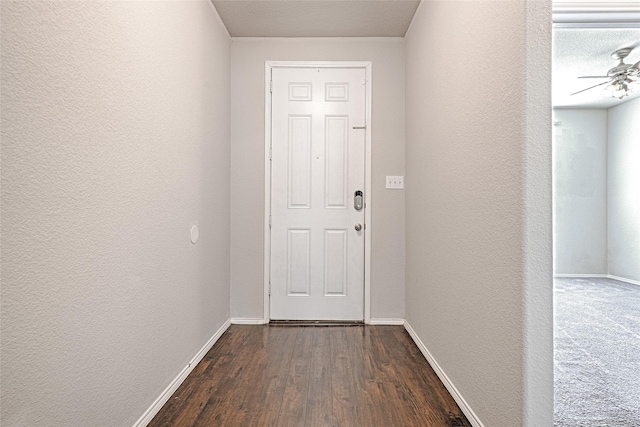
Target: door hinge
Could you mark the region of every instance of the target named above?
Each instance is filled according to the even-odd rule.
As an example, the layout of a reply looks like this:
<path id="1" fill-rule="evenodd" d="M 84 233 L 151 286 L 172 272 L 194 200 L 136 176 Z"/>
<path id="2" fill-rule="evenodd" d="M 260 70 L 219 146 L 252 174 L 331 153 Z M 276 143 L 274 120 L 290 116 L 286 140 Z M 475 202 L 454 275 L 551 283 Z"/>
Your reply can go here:
<path id="1" fill-rule="evenodd" d="M 269 151 L 269 160 L 272 160 L 272 148 L 270 148 Z"/>
<path id="2" fill-rule="evenodd" d="M 270 84 L 270 93 L 274 92 L 273 91 L 273 82 L 271 79 Z"/>
<path id="3" fill-rule="evenodd" d="M 269 219 L 269 227 L 271 230 L 272 222 L 272 218 L 270 214 Z"/>
<path id="4" fill-rule="evenodd" d="M 271 284 L 269 281 L 268 291 L 268 295 L 271 296 Z"/>

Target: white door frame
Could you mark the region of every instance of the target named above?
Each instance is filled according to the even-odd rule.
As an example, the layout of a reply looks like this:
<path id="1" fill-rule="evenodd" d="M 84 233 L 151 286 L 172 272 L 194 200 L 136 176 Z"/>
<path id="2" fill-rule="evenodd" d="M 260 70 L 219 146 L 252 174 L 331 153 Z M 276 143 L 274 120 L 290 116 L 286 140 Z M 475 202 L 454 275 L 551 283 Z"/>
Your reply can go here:
<path id="1" fill-rule="evenodd" d="M 264 323 L 268 323 L 270 319 L 270 284 L 271 240 L 270 218 L 271 206 L 271 161 L 270 157 L 271 149 L 271 77 L 273 68 L 355 68 L 364 69 L 366 73 L 365 152 L 365 221 L 364 236 L 365 240 L 364 267 L 364 322 L 369 324 L 371 319 L 370 312 L 371 230 L 372 232 L 371 213 L 372 206 L 371 197 L 371 125 L 372 63 L 368 61 L 265 61 L 265 190 L 264 233 Z"/>

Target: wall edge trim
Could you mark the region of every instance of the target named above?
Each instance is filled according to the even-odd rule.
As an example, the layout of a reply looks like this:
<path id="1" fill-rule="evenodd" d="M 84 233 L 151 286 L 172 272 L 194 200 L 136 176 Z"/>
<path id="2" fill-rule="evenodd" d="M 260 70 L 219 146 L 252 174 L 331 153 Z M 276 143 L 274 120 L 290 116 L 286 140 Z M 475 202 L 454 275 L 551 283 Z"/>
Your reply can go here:
<path id="1" fill-rule="evenodd" d="M 406 319 L 404 323 L 405 328 L 425 358 L 445 387 L 451 395 L 473 427 L 485 427 L 473 410 L 449 378 L 411 326 Z"/>
<path id="2" fill-rule="evenodd" d="M 203 358 L 206 354 L 229 327 L 232 324 L 229 318 L 223 324 L 196 354 L 187 365 L 171 382 L 151 405 L 133 425 L 133 427 L 146 427 L 151 421 L 191 372 Z"/>

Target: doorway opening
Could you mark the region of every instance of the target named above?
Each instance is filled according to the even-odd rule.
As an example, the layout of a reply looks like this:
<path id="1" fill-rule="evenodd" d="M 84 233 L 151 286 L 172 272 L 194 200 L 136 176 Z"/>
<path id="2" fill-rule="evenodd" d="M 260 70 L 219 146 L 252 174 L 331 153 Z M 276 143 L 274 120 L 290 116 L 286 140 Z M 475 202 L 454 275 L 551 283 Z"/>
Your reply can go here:
<path id="1" fill-rule="evenodd" d="M 632 86 L 640 83 L 640 10 L 608 9 L 581 11 L 577 9 L 554 11 L 553 48 L 553 118 L 554 336 L 554 425 L 559 426 L 640 425 L 640 387 L 635 379 L 640 365 L 640 229 L 640 147 L 637 136 L 640 132 L 640 86 L 634 91 Z M 621 81 L 625 82 L 624 92 L 615 85 Z"/>

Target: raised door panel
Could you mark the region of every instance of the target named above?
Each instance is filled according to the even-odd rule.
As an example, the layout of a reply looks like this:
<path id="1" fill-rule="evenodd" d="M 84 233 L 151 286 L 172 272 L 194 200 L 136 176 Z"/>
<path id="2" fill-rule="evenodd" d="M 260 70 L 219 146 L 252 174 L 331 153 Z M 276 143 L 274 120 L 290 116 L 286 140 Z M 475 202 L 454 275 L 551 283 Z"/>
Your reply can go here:
<path id="1" fill-rule="evenodd" d="M 347 296 L 347 271 L 348 267 L 347 244 L 347 229 L 339 230 L 325 230 L 324 243 L 324 296 Z"/>
<path id="2" fill-rule="evenodd" d="M 308 229 L 288 229 L 287 266 L 287 295 L 292 296 L 309 296 L 310 292 L 310 283 L 311 231 Z"/>
<path id="3" fill-rule="evenodd" d="M 312 116 L 289 116 L 288 139 L 288 204 L 289 208 L 311 208 L 311 138 Z"/>
<path id="4" fill-rule="evenodd" d="M 325 116 L 325 183 L 324 187 L 325 191 L 325 208 L 347 208 L 347 183 L 348 149 L 348 127 L 349 123 L 348 116 Z"/>
<path id="5" fill-rule="evenodd" d="M 325 101 L 330 102 L 349 102 L 349 83 L 326 83 L 325 88 Z"/>

